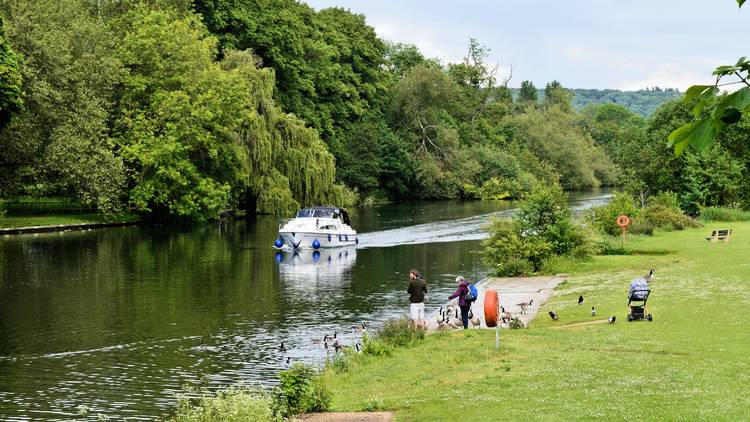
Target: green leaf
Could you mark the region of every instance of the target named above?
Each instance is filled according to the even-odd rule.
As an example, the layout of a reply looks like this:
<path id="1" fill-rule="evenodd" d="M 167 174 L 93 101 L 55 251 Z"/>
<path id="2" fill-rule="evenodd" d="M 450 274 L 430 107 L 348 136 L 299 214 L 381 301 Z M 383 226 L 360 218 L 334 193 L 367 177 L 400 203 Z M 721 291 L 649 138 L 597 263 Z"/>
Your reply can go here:
<path id="1" fill-rule="evenodd" d="M 746 0 L 737 0 L 738 6 L 740 8 L 742 7 Z"/>
<path id="2" fill-rule="evenodd" d="M 742 113 L 738 109 L 734 108 L 727 108 L 721 117 L 721 121 L 726 124 L 733 124 L 738 122 L 742 118 Z"/>
<path id="3" fill-rule="evenodd" d="M 712 85 L 693 85 L 687 89 L 683 98 L 683 101 L 687 103 L 696 97 L 700 95 L 705 91 L 710 88 L 715 87 Z"/>
<path id="4" fill-rule="evenodd" d="M 695 150 L 702 150 L 707 148 L 713 141 L 717 131 L 714 121 L 710 118 L 706 118 L 688 123 L 675 130 L 668 135 L 669 145 L 674 147 L 675 155 L 680 155 L 688 146 L 692 146 Z"/>
<path id="5" fill-rule="evenodd" d="M 718 76 L 722 76 L 731 75 L 735 71 L 735 67 L 730 65 L 724 65 L 718 67 L 714 70 L 713 75 Z"/>
<path id="6" fill-rule="evenodd" d="M 717 121 L 721 119 L 724 115 L 725 110 L 729 108 L 734 108 L 738 110 L 744 110 L 750 103 L 750 87 L 744 87 L 730 94 L 728 94 L 720 98 L 712 115 L 714 120 Z"/>

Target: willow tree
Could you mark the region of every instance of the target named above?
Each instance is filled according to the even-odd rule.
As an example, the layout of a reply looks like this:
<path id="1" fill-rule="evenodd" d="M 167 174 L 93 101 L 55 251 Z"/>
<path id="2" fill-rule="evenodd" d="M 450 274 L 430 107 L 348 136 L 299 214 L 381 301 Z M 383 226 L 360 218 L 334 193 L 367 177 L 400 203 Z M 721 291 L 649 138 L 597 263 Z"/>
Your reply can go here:
<path id="1" fill-rule="evenodd" d="M 197 15 L 138 8 L 124 16 L 118 26 L 124 30 L 118 55 L 128 70 L 119 104 L 117 126 L 122 154 L 132 171 L 130 200 L 141 211 L 202 220 L 215 218 L 234 209 L 245 194 L 250 196 L 258 213 L 286 213 L 300 205 L 341 203 L 345 188 L 334 184 L 335 170 L 334 160 L 315 131 L 293 116 L 279 112 L 272 99 L 275 81 L 272 70 L 258 68 L 255 57 L 248 51 L 226 51 L 222 62 L 215 61 L 217 42 L 207 32 Z"/>

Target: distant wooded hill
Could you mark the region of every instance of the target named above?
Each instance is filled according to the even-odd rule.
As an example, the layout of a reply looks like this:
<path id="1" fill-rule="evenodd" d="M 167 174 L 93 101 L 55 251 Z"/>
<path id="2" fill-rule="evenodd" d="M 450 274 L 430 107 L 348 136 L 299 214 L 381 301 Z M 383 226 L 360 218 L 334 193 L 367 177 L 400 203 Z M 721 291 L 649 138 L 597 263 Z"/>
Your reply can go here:
<path id="1" fill-rule="evenodd" d="M 573 107 L 579 111 L 588 104 L 611 103 L 623 105 L 632 111 L 643 116 L 649 116 L 658 106 L 667 101 L 680 97 L 682 94 L 678 89 L 653 87 L 635 91 L 624 91 L 612 89 L 569 89 L 574 95 L 572 102 Z M 538 97 L 541 102 L 544 97 L 544 89 L 537 89 Z M 513 88 L 514 98 L 519 89 Z"/>

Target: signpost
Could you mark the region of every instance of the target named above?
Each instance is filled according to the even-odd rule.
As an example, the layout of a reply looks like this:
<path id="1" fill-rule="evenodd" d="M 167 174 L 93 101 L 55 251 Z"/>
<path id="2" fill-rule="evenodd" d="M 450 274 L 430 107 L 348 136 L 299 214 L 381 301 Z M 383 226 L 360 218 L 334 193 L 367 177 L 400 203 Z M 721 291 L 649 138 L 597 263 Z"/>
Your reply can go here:
<path id="1" fill-rule="evenodd" d="M 628 216 L 623 214 L 623 215 L 618 216 L 616 220 L 616 224 L 622 229 L 622 245 L 623 249 L 626 242 L 627 229 L 630 224 L 631 224 L 631 220 Z"/>

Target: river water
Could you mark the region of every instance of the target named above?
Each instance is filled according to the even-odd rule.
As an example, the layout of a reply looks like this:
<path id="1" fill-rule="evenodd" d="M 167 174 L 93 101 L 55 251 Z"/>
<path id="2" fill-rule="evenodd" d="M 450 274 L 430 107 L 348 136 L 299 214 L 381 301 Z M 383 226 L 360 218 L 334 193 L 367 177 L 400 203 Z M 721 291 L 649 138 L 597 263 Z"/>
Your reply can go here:
<path id="1" fill-rule="evenodd" d="M 499 201 L 429 202 L 385 205 L 353 211 L 352 224 L 361 234 L 359 247 L 310 253 L 278 254 L 271 248 L 278 231 L 277 219 L 263 216 L 228 223 L 193 226 L 149 225 L 0 238 L 0 420 L 69 420 L 79 414 L 78 405 L 90 408 L 90 415 L 104 414 L 117 419 L 156 420 L 174 409 L 176 396 L 187 384 L 216 389 L 235 384 L 266 385 L 275 383 L 275 374 L 296 361 L 319 365 L 325 360 L 325 348 L 313 342 L 335 331 L 345 344 L 357 343 L 360 334 L 351 327 L 364 322 L 373 330 L 388 319 L 405 316 L 409 304 L 405 293 L 408 269 L 417 267 L 428 279 L 427 313 L 442 304 L 455 287 L 453 280 L 458 273 L 474 281 L 484 277 L 480 241 L 492 216 L 513 214 L 512 203 Z M 570 205 L 578 210 L 609 200 L 606 191 L 571 194 Z"/>

